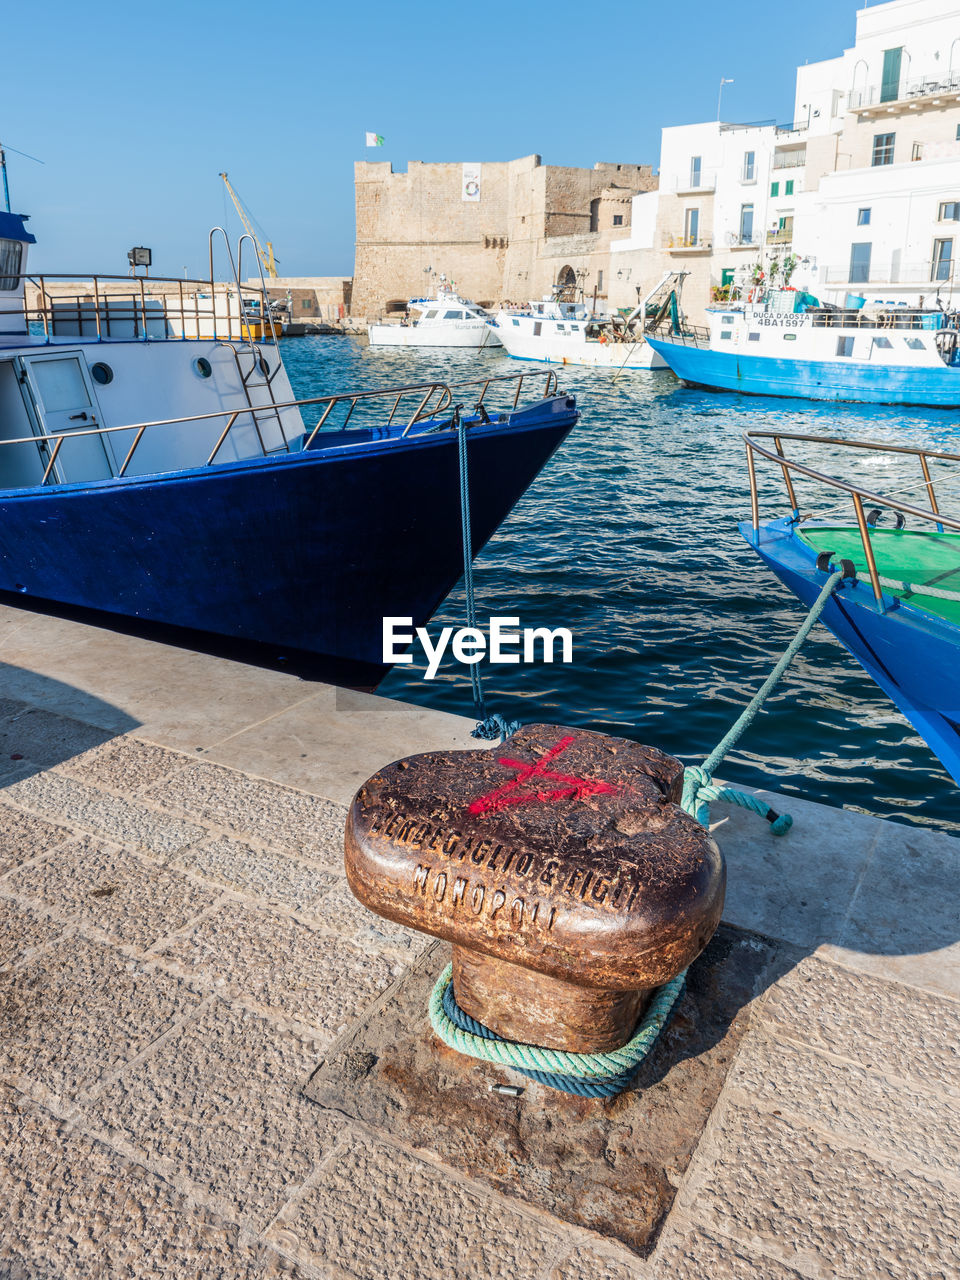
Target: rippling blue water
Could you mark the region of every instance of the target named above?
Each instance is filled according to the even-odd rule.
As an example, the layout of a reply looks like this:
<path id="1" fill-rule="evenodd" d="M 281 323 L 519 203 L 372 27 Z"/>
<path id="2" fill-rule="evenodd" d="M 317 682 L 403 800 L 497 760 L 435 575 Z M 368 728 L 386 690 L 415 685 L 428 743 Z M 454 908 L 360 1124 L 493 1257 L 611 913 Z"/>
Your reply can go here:
<path id="1" fill-rule="evenodd" d="M 958 447 L 960 427 L 955 413 L 870 406 L 838 406 L 704 393 L 680 387 L 671 375 L 567 368 L 560 371 L 561 387 L 577 393 L 584 419 L 476 561 L 477 614 L 519 616 L 522 626 L 566 626 L 574 633 L 574 664 L 483 667 L 488 708 L 515 719 L 579 725 L 643 740 L 693 763 L 718 742 L 794 634 L 804 611 L 739 538 L 735 522 L 750 515 L 742 431 L 763 427 Z M 886 817 L 959 829 L 956 788 L 922 740 L 826 630 L 818 627 L 741 745 L 723 764 L 724 777 Z M 352 338 L 285 339 L 282 353 L 297 395 L 539 369 L 495 354 L 382 350 Z M 423 680 L 424 664 L 395 668 L 379 690 L 385 695 L 470 715 L 468 670 L 448 660 L 432 682 Z M 462 583 L 445 601 L 430 627 L 465 625 Z M 763 482 L 769 516 L 787 514 L 781 487 L 772 473 Z"/>

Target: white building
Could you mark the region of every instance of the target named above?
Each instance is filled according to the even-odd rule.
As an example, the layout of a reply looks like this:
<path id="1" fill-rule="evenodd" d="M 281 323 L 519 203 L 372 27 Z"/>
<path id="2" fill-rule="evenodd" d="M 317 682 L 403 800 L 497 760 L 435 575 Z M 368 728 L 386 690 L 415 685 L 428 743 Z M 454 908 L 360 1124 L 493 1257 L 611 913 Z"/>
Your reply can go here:
<path id="1" fill-rule="evenodd" d="M 794 120 L 780 125 L 740 126 L 713 122 L 662 130 L 660 190 L 634 197 L 630 238 L 611 244 L 610 302 L 625 307 L 669 269 L 689 270 L 684 302 L 693 319 L 732 280 L 748 280 L 761 271 L 781 279 L 785 263 L 793 283 L 828 301 L 842 303 L 850 292 L 876 300 L 932 303 L 937 293 L 949 305 L 955 283 L 960 234 L 960 0 L 891 0 L 857 12 L 855 43 L 836 58 L 797 68 Z"/>
<path id="2" fill-rule="evenodd" d="M 893 0 L 858 12 L 855 44 L 836 59 L 798 69 L 796 112 L 807 123 L 806 194 L 796 202 L 793 249 L 802 257 L 798 279 L 828 301 L 842 302 L 848 292 L 876 300 L 932 303 L 937 293 L 948 306 L 957 283 L 957 236 L 960 232 L 960 0 Z"/>

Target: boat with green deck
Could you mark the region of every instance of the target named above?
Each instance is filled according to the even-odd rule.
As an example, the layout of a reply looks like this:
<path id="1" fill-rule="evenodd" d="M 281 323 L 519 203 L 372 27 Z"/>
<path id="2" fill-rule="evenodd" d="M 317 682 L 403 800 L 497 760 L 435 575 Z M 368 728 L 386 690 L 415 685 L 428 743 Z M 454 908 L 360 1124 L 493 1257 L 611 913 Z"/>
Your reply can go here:
<path id="1" fill-rule="evenodd" d="M 845 571 L 820 618 L 915 726 L 957 783 L 960 779 L 960 454 L 912 446 L 770 431 L 745 432 L 753 517 L 739 526 L 744 537 L 761 558 L 806 606 L 814 602 L 831 572 Z M 761 523 L 759 462 L 775 463 L 783 480 L 790 514 Z"/>

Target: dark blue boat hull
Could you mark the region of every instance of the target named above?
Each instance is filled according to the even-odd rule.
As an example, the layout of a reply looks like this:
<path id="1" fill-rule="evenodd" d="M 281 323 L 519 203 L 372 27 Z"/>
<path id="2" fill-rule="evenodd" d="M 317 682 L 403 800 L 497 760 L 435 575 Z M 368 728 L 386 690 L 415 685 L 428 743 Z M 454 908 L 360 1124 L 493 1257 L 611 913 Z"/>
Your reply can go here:
<path id="1" fill-rule="evenodd" d="M 959 785 L 960 777 L 960 628 L 893 597 L 884 596 L 884 609 L 878 608 L 869 584 L 844 582 L 834 593 L 820 617 L 822 621 L 911 722 Z M 816 569 L 816 553 L 796 536 L 789 518 L 762 525 L 758 536 L 747 521 L 738 526 L 744 538 L 782 582 L 808 607 L 815 601 L 829 575 Z"/>
<path id="2" fill-rule="evenodd" d="M 463 573 L 456 432 L 444 431 L 350 444 L 350 434 L 336 436 L 337 446 L 147 477 L 0 492 L 0 590 L 17 593 L 18 599 L 49 601 L 367 666 L 374 675 L 382 675 L 382 617 L 412 617 L 414 626 L 424 624 Z M 511 415 L 509 422 L 471 426 L 467 434 L 474 552 L 488 540 L 579 418 L 573 400 L 558 396 Z"/>

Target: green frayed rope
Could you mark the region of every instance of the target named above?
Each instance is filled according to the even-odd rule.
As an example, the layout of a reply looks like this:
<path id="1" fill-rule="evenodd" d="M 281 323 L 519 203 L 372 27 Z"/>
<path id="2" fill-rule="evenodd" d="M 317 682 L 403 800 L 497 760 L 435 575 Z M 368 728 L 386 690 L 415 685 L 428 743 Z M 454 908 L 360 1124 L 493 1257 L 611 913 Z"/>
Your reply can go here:
<path id="1" fill-rule="evenodd" d="M 773 812 L 763 801 L 732 788 L 718 787 L 713 781 L 713 776 L 721 761 L 736 744 L 759 713 L 764 703 L 791 663 L 826 606 L 835 588 L 844 577 L 841 569 L 831 574 L 793 639 L 762 686 L 718 745 L 701 765 L 685 768 L 682 807 L 705 827 L 709 827 L 709 802 L 717 800 L 733 803 L 766 817 Z M 777 815 L 770 828 L 775 836 L 785 834 L 793 824 L 790 815 Z"/>
<path id="2" fill-rule="evenodd" d="M 686 971 L 658 989 L 633 1037 L 621 1048 L 604 1053 L 578 1054 L 513 1041 L 487 1039 L 460 1029 L 449 1019 L 443 1009 L 443 996 L 452 976 L 452 965 L 447 965 L 433 989 L 429 1005 L 431 1025 L 438 1036 L 449 1047 L 469 1056 L 504 1066 L 570 1076 L 580 1079 L 601 1081 L 613 1075 L 631 1071 L 641 1063 L 658 1037 L 683 987 Z"/>

